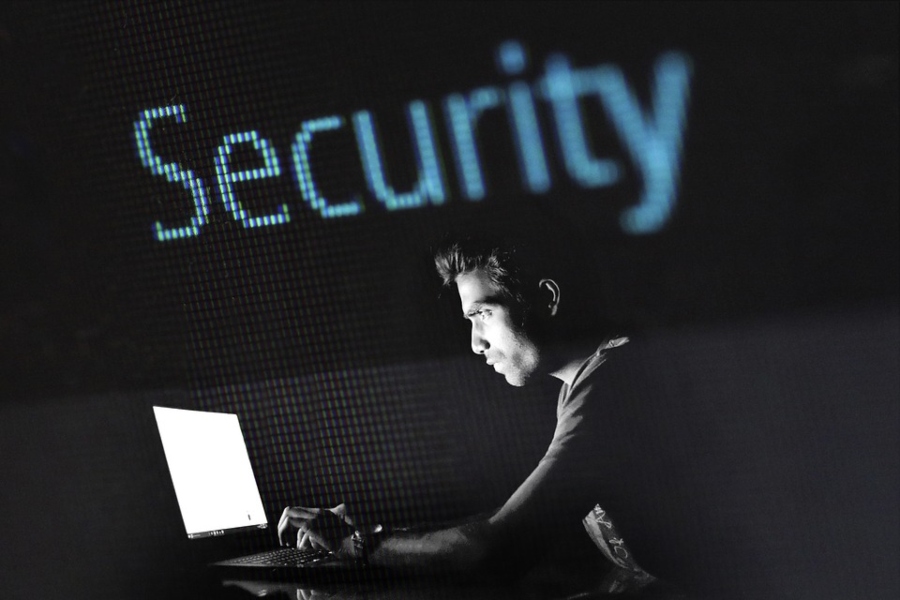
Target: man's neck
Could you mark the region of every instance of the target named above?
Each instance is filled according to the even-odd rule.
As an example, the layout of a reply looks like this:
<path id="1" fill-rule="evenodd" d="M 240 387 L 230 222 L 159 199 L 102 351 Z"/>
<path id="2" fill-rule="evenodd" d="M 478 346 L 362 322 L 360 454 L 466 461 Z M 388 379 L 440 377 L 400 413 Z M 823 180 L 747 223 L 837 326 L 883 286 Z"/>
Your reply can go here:
<path id="1" fill-rule="evenodd" d="M 553 366 L 549 374 L 554 377 L 571 386 L 575 378 L 582 367 L 597 351 L 599 343 L 584 342 L 563 348 L 554 348 L 551 352 Z"/>

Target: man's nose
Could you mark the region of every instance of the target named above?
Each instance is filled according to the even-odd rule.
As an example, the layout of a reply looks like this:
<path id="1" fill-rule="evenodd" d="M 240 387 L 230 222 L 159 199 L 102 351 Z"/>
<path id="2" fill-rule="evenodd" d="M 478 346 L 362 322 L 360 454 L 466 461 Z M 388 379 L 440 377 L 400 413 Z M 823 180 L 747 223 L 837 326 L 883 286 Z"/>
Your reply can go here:
<path id="1" fill-rule="evenodd" d="M 477 354 L 484 354 L 489 345 L 482 333 L 477 326 L 472 326 L 471 339 L 471 347 L 473 352 Z"/>

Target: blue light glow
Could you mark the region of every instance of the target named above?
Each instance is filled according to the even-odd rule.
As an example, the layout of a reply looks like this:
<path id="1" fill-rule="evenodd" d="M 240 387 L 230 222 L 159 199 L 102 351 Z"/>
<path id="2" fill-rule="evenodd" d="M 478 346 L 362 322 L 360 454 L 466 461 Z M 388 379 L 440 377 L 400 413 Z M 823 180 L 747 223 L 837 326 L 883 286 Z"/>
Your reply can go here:
<path id="1" fill-rule="evenodd" d="M 516 148 L 525 187 L 533 193 L 543 193 L 549 190 L 551 186 L 551 182 L 544 150 L 544 146 L 539 127 L 530 86 L 524 82 L 513 82 L 509 87 L 508 95 L 509 99 L 512 127 L 517 139 Z"/>
<path id="2" fill-rule="evenodd" d="M 517 75 L 522 73 L 527 65 L 527 56 L 524 47 L 518 41 L 510 40 L 499 45 L 497 53 L 498 65 L 503 72 L 509 75 Z"/>
<path id="3" fill-rule="evenodd" d="M 554 55 L 546 60 L 546 74 L 542 86 L 543 95 L 551 102 L 557 127 L 557 131 L 565 165 L 570 176 L 583 186 L 592 188 L 609 186 L 617 182 L 620 176 L 620 168 L 618 162 L 612 159 L 594 157 L 588 146 L 588 141 L 578 101 L 585 92 L 580 78 L 572 71 L 567 58 L 561 55 Z"/>
<path id="4" fill-rule="evenodd" d="M 241 222 L 245 228 L 268 226 L 290 222 L 288 205 L 283 203 L 276 214 L 259 217 L 251 217 L 235 197 L 233 183 L 281 176 L 281 171 L 275 151 L 269 141 L 260 137 L 256 131 L 226 135 L 223 139 L 223 145 L 219 146 L 215 160 L 215 167 L 219 189 L 224 203 L 235 219 Z M 229 170 L 230 155 L 235 144 L 250 143 L 264 159 L 264 168 L 233 172 Z"/>
<path id="5" fill-rule="evenodd" d="M 445 112 L 450 125 L 452 143 L 456 159 L 457 171 L 462 184 L 464 196 L 471 200 L 482 200 L 485 195 L 484 179 L 475 137 L 478 119 L 485 110 L 500 106 L 503 100 L 503 92 L 497 88 L 487 87 L 471 91 L 467 97 L 459 94 L 453 94 L 447 97 L 444 102 Z"/>
<path id="6" fill-rule="evenodd" d="M 409 102 L 407 114 L 410 128 L 414 136 L 414 144 L 418 174 L 418 181 L 410 192 L 398 193 L 388 184 L 382 154 L 380 150 L 371 114 L 367 111 L 359 111 L 352 116 L 360 155 L 369 189 L 378 201 L 382 202 L 389 211 L 422 207 L 428 203 L 441 204 L 445 201 L 446 195 L 430 118 L 425 103 L 420 101 Z"/>
<path id="7" fill-rule="evenodd" d="M 679 54 L 671 53 L 662 56 L 656 63 L 651 116 L 645 117 L 634 95 L 629 89 L 620 70 L 613 68 L 611 73 L 603 80 L 606 92 L 603 96 L 605 107 L 620 136 L 626 143 L 633 161 L 643 171 L 644 191 L 638 205 L 625 210 L 621 216 L 621 225 L 626 231 L 637 234 L 655 232 L 663 226 L 670 216 L 676 197 L 689 91 L 690 67 L 687 58 Z"/>
<path id="8" fill-rule="evenodd" d="M 635 235 L 659 232 L 671 218 L 677 197 L 690 91 L 691 68 L 689 58 L 679 53 L 662 54 L 654 66 L 648 105 L 644 107 L 619 67 L 610 63 L 574 68 L 565 54 L 553 54 L 546 59 L 543 73 L 530 83 L 520 77 L 530 69 L 528 52 L 520 42 L 511 39 L 498 46 L 495 58 L 499 74 L 514 77 L 501 87 L 490 85 L 447 95 L 441 101 L 446 131 L 454 161 L 461 199 L 480 202 L 488 195 L 484 164 L 479 149 L 479 120 L 488 110 L 505 110 L 523 189 L 530 194 L 546 194 L 565 173 L 578 188 L 589 189 L 609 187 L 621 182 L 627 165 L 642 185 L 639 198 L 618 216 L 624 232 Z M 368 193 L 389 212 L 446 204 L 450 195 L 434 121 L 426 100 L 409 101 L 405 109 L 417 178 L 408 191 L 398 192 L 390 182 L 384 148 L 379 139 L 376 117 L 368 110 L 356 111 L 351 119 Z M 290 222 L 289 204 L 280 204 L 274 214 L 252 217 L 235 196 L 234 184 L 282 175 L 274 145 L 254 131 L 225 135 L 212 160 L 224 208 L 246 228 L 277 225 Z M 134 137 L 142 166 L 191 192 L 196 211 L 187 226 L 166 229 L 160 221 L 152 224 L 156 240 L 166 241 L 197 236 L 208 220 L 208 192 L 202 180 L 176 162 L 166 163 L 152 151 L 149 135 L 155 119 L 174 119 L 176 123 L 186 122 L 185 106 L 178 105 L 144 110 L 134 124 Z M 323 218 L 353 217 L 366 211 L 362 192 L 334 204 L 324 197 L 313 176 L 310 155 L 315 135 L 344 128 L 346 117 L 335 115 L 303 121 L 291 144 L 294 175 L 304 202 Z M 596 148 L 617 147 L 597 138 L 601 133 L 588 129 L 582 110 L 585 102 L 598 102 L 624 152 L 622 156 L 598 156 Z M 237 144 L 251 144 L 264 163 L 260 168 L 231 172 L 231 153 Z M 542 111 L 553 117 L 559 157 L 549 155 L 542 128 Z M 550 171 L 559 164 L 561 173 Z M 493 190 L 495 195 L 511 190 Z"/>
<path id="9" fill-rule="evenodd" d="M 364 205 L 358 196 L 347 202 L 331 205 L 326 198 L 319 193 L 313 178 L 309 160 L 309 150 L 315 133 L 336 130 L 344 126 L 344 119 L 339 116 L 331 116 L 304 122 L 295 137 L 295 141 L 292 147 L 292 153 L 295 175 L 302 195 L 306 202 L 324 218 L 340 217 L 357 215 L 363 211 Z"/>
<path id="10" fill-rule="evenodd" d="M 659 59 L 654 70 L 652 107 L 649 115 L 645 115 L 641 106 L 618 67 L 609 65 L 573 70 L 565 57 L 558 55 L 547 59 L 547 71 L 542 90 L 554 106 L 560 140 L 567 167 L 571 175 L 585 186 L 594 187 L 613 184 L 618 177 L 615 161 L 601 161 L 588 155 L 577 99 L 587 95 L 596 95 L 642 176 L 644 190 L 637 205 L 626 210 L 621 216 L 621 225 L 628 233 L 641 234 L 658 231 L 668 219 L 675 201 L 689 89 L 690 69 L 688 59 L 681 54 L 669 53 Z"/>
<path id="11" fill-rule="evenodd" d="M 195 175 L 193 171 L 182 169 L 178 163 L 163 163 L 160 157 L 153 153 L 148 135 L 154 120 L 164 118 L 174 118 L 177 123 L 182 123 L 187 119 L 184 106 L 176 105 L 145 110 L 134 124 L 134 133 L 138 154 L 142 164 L 155 175 L 163 176 L 170 182 L 181 183 L 183 187 L 191 192 L 195 207 L 195 213 L 187 226 L 176 228 L 165 228 L 159 220 L 152 225 L 157 241 L 169 241 L 198 235 L 201 227 L 207 223 L 208 215 L 208 196 L 204 182 Z"/>

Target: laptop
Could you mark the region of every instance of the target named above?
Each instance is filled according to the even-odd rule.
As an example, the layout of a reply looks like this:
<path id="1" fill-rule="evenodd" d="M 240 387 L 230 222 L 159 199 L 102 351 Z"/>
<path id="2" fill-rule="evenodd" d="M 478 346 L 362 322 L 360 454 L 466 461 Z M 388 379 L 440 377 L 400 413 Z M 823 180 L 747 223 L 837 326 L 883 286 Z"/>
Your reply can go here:
<path id="1" fill-rule="evenodd" d="M 268 528 L 268 523 L 259 489 L 251 465 L 245 440 L 236 414 L 170 408 L 154 406 L 153 410 L 186 533 L 189 539 L 216 537 L 238 532 Z M 277 547 L 268 551 L 216 562 L 209 566 L 221 571 L 248 577 L 284 576 L 292 573 L 305 579 L 329 579 L 331 575 L 345 578 L 371 573 L 374 569 L 338 559 L 324 551 Z"/>

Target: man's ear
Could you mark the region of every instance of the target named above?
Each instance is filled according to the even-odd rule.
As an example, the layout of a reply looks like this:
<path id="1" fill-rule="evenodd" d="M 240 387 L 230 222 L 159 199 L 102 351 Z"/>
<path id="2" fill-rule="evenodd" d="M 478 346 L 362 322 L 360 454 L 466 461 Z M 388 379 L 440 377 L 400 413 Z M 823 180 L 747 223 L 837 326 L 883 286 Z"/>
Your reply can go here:
<path id="1" fill-rule="evenodd" d="M 538 284 L 540 290 L 539 295 L 542 309 L 546 309 L 548 316 L 554 316 L 557 314 L 560 301 L 560 289 L 557 283 L 551 279 L 541 279 Z"/>

